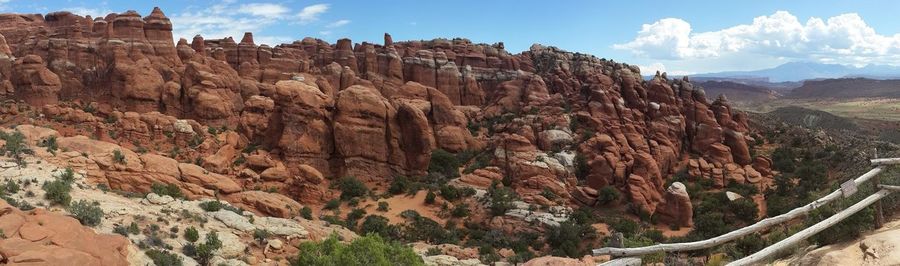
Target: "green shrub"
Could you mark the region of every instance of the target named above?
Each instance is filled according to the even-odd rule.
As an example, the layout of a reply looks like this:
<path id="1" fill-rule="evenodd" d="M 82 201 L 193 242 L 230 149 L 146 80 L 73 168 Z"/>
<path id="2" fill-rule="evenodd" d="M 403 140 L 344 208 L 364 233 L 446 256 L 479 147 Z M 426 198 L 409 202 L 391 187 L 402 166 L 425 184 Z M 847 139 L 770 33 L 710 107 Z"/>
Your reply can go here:
<path id="1" fill-rule="evenodd" d="M 620 192 L 612 186 L 605 186 L 599 190 L 598 203 L 604 205 L 618 201 L 621 196 Z"/>
<path id="2" fill-rule="evenodd" d="M 96 113 L 97 110 L 96 109 L 92 104 L 87 104 L 81 109 L 85 112 L 93 114 Z"/>
<path id="3" fill-rule="evenodd" d="M 355 208 L 357 209 L 353 209 L 348 213 L 346 217 L 345 224 L 349 229 L 354 230 L 356 229 L 357 222 L 365 216 L 366 212 L 362 209 Z"/>
<path id="4" fill-rule="evenodd" d="M 49 200 L 53 204 L 57 204 L 65 206 L 68 206 L 71 200 L 70 191 L 71 193 L 71 187 L 70 183 L 64 182 L 63 180 L 57 179 L 57 180 L 46 182 L 43 184 L 42 188 L 45 192 L 45 199 Z"/>
<path id="5" fill-rule="evenodd" d="M 795 165 L 794 161 L 796 157 L 792 149 L 788 147 L 779 147 L 774 150 L 772 154 L 773 166 L 774 169 L 784 172 L 793 172 L 795 169 Z"/>
<path id="6" fill-rule="evenodd" d="M 647 230 L 641 233 L 641 236 L 649 239 L 657 243 L 661 243 L 665 242 L 667 238 L 664 235 L 661 231 L 654 229 L 650 229 L 652 230 Z"/>
<path id="7" fill-rule="evenodd" d="M 335 210 L 339 208 L 340 206 L 340 201 L 337 199 L 334 199 L 327 201 L 323 208 L 326 209 L 331 210 Z"/>
<path id="8" fill-rule="evenodd" d="M 590 239 L 596 237 L 596 231 L 588 224 L 579 224 L 572 221 L 566 221 L 555 227 L 548 227 L 546 235 L 547 243 L 552 249 L 551 254 L 555 256 L 565 256 L 575 258 L 581 257 L 587 253 L 584 247 L 580 247 L 580 243 L 586 243 L 585 239 Z"/>
<path id="9" fill-rule="evenodd" d="M 575 176 L 580 180 L 585 180 L 590 173 L 590 166 L 589 166 L 586 158 L 581 153 L 577 153 L 574 158 L 574 166 Z"/>
<path id="10" fill-rule="evenodd" d="M 12 157 L 17 164 L 21 166 L 26 165 L 23 155 L 33 154 L 33 150 L 31 150 L 26 143 L 24 135 L 20 131 L 16 131 L 11 134 L 4 133 L 0 134 L 0 139 L 4 139 L 5 143 L 0 149 L 0 155 L 4 154 L 7 156 Z"/>
<path id="11" fill-rule="evenodd" d="M 459 238 L 458 236 L 448 231 L 434 220 L 421 216 L 417 216 L 402 226 L 401 233 L 401 238 L 409 242 L 423 241 L 434 244 L 454 243 L 458 242 Z"/>
<path id="12" fill-rule="evenodd" d="M 220 249 L 222 246 L 222 242 L 219 240 L 216 232 L 211 232 L 206 235 L 206 242 L 200 244 L 196 246 L 196 253 L 194 257 L 197 262 L 202 265 L 209 265 L 209 261 L 213 256 L 216 250 Z"/>
<path id="13" fill-rule="evenodd" d="M 378 202 L 378 206 L 376 210 L 382 212 L 386 212 L 389 210 L 389 206 L 388 202 L 380 201 L 382 202 Z"/>
<path id="14" fill-rule="evenodd" d="M 104 215 L 103 210 L 99 207 L 99 203 L 95 201 L 93 202 L 89 202 L 84 200 L 80 200 L 73 203 L 68 207 L 68 211 L 78 220 L 84 225 L 89 226 L 95 226 L 99 225 Z"/>
<path id="15" fill-rule="evenodd" d="M 347 204 L 348 206 L 355 207 L 359 205 L 359 199 L 358 197 L 354 197 L 349 200 Z"/>
<path id="16" fill-rule="evenodd" d="M 622 233 L 626 237 L 634 236 L 638 231 L 640 229 L 640 225 L 636 222 L 629 219 L 623 218 L 617 218 L 612 222 L 608 224 L 614 231 Z"/>
<path id="17" fill-rule="evenodd" d="M 767 246 L 767 242 L 759 233 L 754 233 L 739 239 L 735 242 L 735 248 L 736 254 L 729 254 L 735 258 L 739 258 L 751 255 L 761 250 Z"/>
<path id="18" fill-rule="evenodd" d="M 14 194 L 18 192 L 20 189 L 20 185 L 14 181 L 12 180 L 7 180 L 6 184 L 3 186 L 3 190 L 6 192 Z"/>
<path id="19" fill-rule="evenodd" d="M 438 174 L 445 178 L 454 178 L 459 176 L 459 171 L 460 163 L 458 160 L 457 156 L 453 154 L 442 149 L 437 149 L 432 151 L 431 158 L 429 163 L 428 172 L 432 174 Z"/>
<path id="20" fill-rule="evenodd" d="M 221 210 L 224 206 L 225 205 L 221 202 L 216 200 L 211 200 L 213 201 L 208 201 L 200 203 L 199 206 L 204 210 L 208 212 L 213 212 Z"/>
<path id="21" fill-rule="evenodd" d="M 199 233 L 197 229 L 192 226 L 187 228 L 184 232 L 184 238 L 188 241 L 192 243 L 193 243 L 199 240 Z"/>
<path id="22" fill-rule="evenodd" d="M 388 189 L 388 193 L 392 194 L 393 195 L 398 195 L 404 193 L 410 189 L 411 185 L 411 181 L 407 177 L 403 176 L 396 176 L 392 181 Z"/>
<path id="23" fill-rule="evenodd" d="M 627 248 L 632 248 L 649 246 L 654 244 L 653 240 L 646 237 L 640 236 L 635 237 L 626 237 L 623 244 Z M 662 252 L 658 252 L 641 256 L 642 262 L 653 265 L 654 264 L 663 262 L 665 258 L 666 254 Z"/>
<path id="24" fill-rule="evenodd" d="M 552 201 L 558 198 L 559 196 L 557 195 L 551 190 L 547 188 L 544 188 L 541 193 L 540 195 L 547 199 Z"/>
<path id="25" fill-rule="evenodd" d="M 232 165 L 235 166 L 244 165 L 242 164 L 246 163 L 246 157 L 242 154 L 241 154 L 233 161 Z"/>
<path id="26" fill-rule="evenodd" d="M 187 144 L 192 148 L 196 148 L 202 144 L 204 140 L 203 137 L 200 136 L 200 134 L 195 134 L 189 139 Z"/>
<path id="27" fill-rule="evenodd" d="M 179 266 L 183 265 L 183 261 L 181 257 L 175 254 L 165 250 L 153 249 L 148 250 L 144 253 L 153 261 L 156 266 Z"/>
<path id="28" fill-rule="evenodd" d="M 808 196 L 817 191 L 828 187 L 828 183 L 825 166 L 821 162 L 810 160 L 804 160 L 796 170 L 795 176 L 798 180 L 797 188 L 800 189 L 800 195 Z"/>
<path id="29" fill-rule="evenodd" d="M 325 215 L 320 217 L 321 219 L 329 224 L 340 225 L 345 227 L 347 226 L 343 223 L 345 222 L 341 220 L 341 218 L 335 215 Z"/>
<path id="30" fill-rule="evenodd" d="M 810 241 L 814 242 L 821 246 L 829 245 L 854 239 L 858 237 L 864 232 L 871 229 L 874 221 L 874 212 L 871 206 L 852 215 L 840 222 L 811 237 Z M 807 227 L 811 226 L 835 214 L 839 209 L 835 209 L 835 206 L 828 206 L 813 210 L 806 219 L 805 223 Z"/>
<path id="31" fill-rule="evenodd" d="M 173 184 L 165 184 L 154 182 L 151 186 L 151 191 L 156 194 L 161 196 L 166 195 L 170 196 L 174 198 L 184 198 L 181 189 L 177 185 Z"/>
<path id="32" fill-rule="evenodd" d="M 400 216 L 406 219 L 411 220 L 421 217 L 421 216 L 417 211 L 413 210 L 405 210 L 400 213 Z"/>
<path id="33" fill-rule="evenodd" d="M 576 209 L 569 215 L 569 219 L 581 224 L 593 224 L 597 222 L 597 219 L 592 209 L 587 207 L 581 207 Z"/>
<path id="34" fill-rule="evenodd" d="M 454 201 L 460 198 L 460 190 L 453 186 L 449 185 L 442 185 L 440 188 L 440 193 L 443 198 L 449 201 Z"/>
<path id="35" fill-rule="evenodd" d="M 734 216 L 739 219 L 747 223 L 755 222 L 758 217 L 758 206 L 752 199 L 746 198 L 742 198 L 730 202 L 729 207 Z"/>
<path id="36" fill-rule="evenodd" d="M 55 136 L 50 136 L 48 137 L 40 140 L 38 146 L 46 148 L 47 152 L 54 154 L 58 149 L 57 137 Z"/>
<path id="37" fill-rule="evenodd" d="M 114 162 L 120 164 L 124 164 L 126 163 L 126 159 L 124 155 L 120 150 L 117 149 L 113 151 L 113 158 Z"/>
<path id="38" fill-rule="evenodd" d="M 490 208 L 491 214 L 494 216 L 498 216 L 505 215 L 507 211 L 514 207 L 513 202 L 517 197 L 514 191 L 506 187 L 501 187 L 495 183 L 489 188 L 488 192 L 491 205 Z"/>
<path id="39" fill-rule="evenodd" d="M 125 227 L 120 225 L 116 225 L 113 229 L 113 233 L 119 234 L 123 236 L 128 236 L 129 234 L 128 229 Z"/>
<path id="40" fill-rule="evenodd" d="M 424 264 L 421 258 L 410 248 L 398 243 L 387 241 L 383 238 L 375 234 L 371 234 L 355 239 L 348 244 L 341 243 L 336 235 L 332 235 L 324 241 L 320 242 L 305 242 L 300 245 L 300 251 L 297 260 L 293 261 L 291 265 L 308 265 L 312 266 L 325 265 L 344 265 L 348 266 L 365 265 L 379 266 L 408 265 L 415 266 Z"/>
<path id="41" fill-rule="evenodd" d="M 492 152 L 482 152 L 476 156 L 473 162 L 464 168 L 463 173 L 468 174 L 473 172 L 478 169 L 484 168 L 490 165 L 491 161 L 493 160 L 494 156 Z"/>
<path id="42" fill-rule="evenodd" d="M 72 184 L 73 183 L 75 178 L 74 171 L 71 167 L 67 167 L 59 177 L 59 179 L 68 184 Z"/>
<path id="43" fill-rule="evenodd" d="M 337 185 L 341 192 L 340 198 L 343 200 L 348 200 L 357 197 L 365 196 L 368 192 L 368 188 L 360 181 L 354 177 L 343 177 L 338 181 Z"/>
<path id="44" fill-rule="evenodd" d="M 128 232 L 135 235 L 140 233 L 139 227 L 138 227 L 137 223 L 133 222 L 129 225 L 128 230 Z"/>
<path id="45" fill-rule="evenodd" d="M 255 229 L 253 233 L 254 238 L 258 243 L 263 244 L 270 238 L 272 234 L 268 231 L 264 229 Z"/>
<path id="46" fill-rule="evenodd" d="M 310 209 L 308 206 L 303 206 L 305 207 L 301 208 L 300 213 L 301 217 L 305 218 L 303 219 L 311 220 L 313 219 L 311 207 Z"/>
<path id="47" fill-rule="evenodd" d="M 704 239 L 716 237 L 730 231 L 730 227 L 726 224 L 724 214 L 720 212 L 702 212 L 698 217 L 695 212 L 694 221 L 694 230 L 689 234 L 695 235 L 699 239 Z"/>
<path id="48" fill-rule="evenodd" d="M 465 217 L 469 215 L 469 208 L 468 204 L 464 203 L 462 203 L 456 205 L 451 212 L 452 217 L 460 218 Z"/>
<path id="49" fill-rule="evenodd" d="M 429 204 L 429 205 L 434 203 L 436 199 L 436 194 L 432 191 L 428 191 L 427 195 L 426 193 L 425 204 Z"/>
<path id="50" fill-rule="evenodd" d="M 399 234 L 399 229 L 395 226 L 390 224 L 388 219 L 382 216 L 376 215 L 368 215 L 360 226 L 359 232 L 364 235 L 367 234 L 377 234 L 387 239 L 394 239 L 398 238 Z"/>

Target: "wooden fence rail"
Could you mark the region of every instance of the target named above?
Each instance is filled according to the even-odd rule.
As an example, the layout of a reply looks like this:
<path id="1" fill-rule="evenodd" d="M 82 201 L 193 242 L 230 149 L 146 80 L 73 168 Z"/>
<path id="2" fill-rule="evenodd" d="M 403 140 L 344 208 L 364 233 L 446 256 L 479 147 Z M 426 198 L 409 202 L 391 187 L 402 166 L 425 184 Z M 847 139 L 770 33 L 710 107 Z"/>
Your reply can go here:
<path id="1" fill-rule="evenodd" d="M 879 158 L 877 159 L 871 159 L 870 162 L 871 164 L 876 166 L 885 165 L 891 165 L 900 164 L 900 158 Z"/>
<path id="2" fill-rule="evenodd" d="M 874 203 L 893 192 L 887 189 L 882 189 L 857 203 L 820 222 L 801 231 L 785 239 L 763 249 L 751 255 L 727 264 L 728 266 L 743 265 L 749 265 L 758 264 L 764 260 L 774 255 L 778 252 L 784 249 L 795 246 L 804 240 L 834 225 Z"/>
<path id="3" fill-rule="evenodd" d="M 794 209 L 784 214 L 764 219 L 752 225 L 747 226 L 714 238 L 692 242 L 659 244 L 651 246 L 630 248 L 606 247 L 592 250 L 595 256 L 604 255 L 608 255 L 624 257 L 629 256 L 637 256 L 661 252 L 671 252 L 697 250 L 709 248 L 726 243 L 765 229 L 794 219 L 807 214 L 820 207 L 842 197 L 844 193 L 839 189 L 806 205 Z M 879 165 L 852 181 L 857 186 L 868 181 L 885 170 L 884 169 L 885 165 L 900 163 L 900 158 L 893 158 L 889 159 L 876 159 L 879 160 L 885 160 L 877 163 L 872 159 L 872 164 Z"/>

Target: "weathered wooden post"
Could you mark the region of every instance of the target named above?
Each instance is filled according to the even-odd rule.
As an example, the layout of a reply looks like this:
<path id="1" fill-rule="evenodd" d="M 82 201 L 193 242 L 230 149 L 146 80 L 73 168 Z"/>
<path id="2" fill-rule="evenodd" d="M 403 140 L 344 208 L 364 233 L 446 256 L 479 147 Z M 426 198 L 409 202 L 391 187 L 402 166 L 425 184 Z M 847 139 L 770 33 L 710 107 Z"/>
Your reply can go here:
<path id="1" fill-rule="evenodd" d="M 882 206 L 882 202 L 883 201 L 879 200 L 874 203 L 873 209 L 874 207 L 874 223 L 875 229 L 881 228 L 884 223 L 883 211 Z M 875 175 L 872 180 L 873 191 L 878 191 L 880 188 L 880 176 Z M 877 158 L 877 147 L 874 151 L 875 158 Z"/>
<path id="2" fill-rule="evenodd" d="M 884 219 L 882 205 L 882 200 L 877 200 L 873 205 L 874 210 L 875 214 L 874 221 L 875 229 L 881 228 L 884 223 Z M 875 176 L 872 181 L 873 188 L 876 192 L 880 187 L 880 176 Z"/>

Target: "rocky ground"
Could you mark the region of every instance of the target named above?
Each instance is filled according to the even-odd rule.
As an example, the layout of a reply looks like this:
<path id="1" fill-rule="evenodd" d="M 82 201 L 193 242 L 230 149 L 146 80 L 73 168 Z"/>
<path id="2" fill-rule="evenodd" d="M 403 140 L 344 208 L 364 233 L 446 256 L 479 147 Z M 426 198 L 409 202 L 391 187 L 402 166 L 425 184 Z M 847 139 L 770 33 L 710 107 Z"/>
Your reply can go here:
<path id="1" fill-rule="evenodd" d="M 862 237 L 854 241 L 838 244 L 820 247 L 810 246 L 799 252 L 800 254 L 787 259 L 776 261 L 771 265 L 892 265 L 900 265 L 900 220 L 896 220 L 886 223 L 883 227 L 873 232 L 867 233 Z"/>
<path id="2" fill-rule="evenodd" d="M 141 250 L 170 248 L 184 260 L 185 265 L 197 265 L 194 259 L 179 252 L 189 242 L 182 237 L 183 231 L 189 227 L 198 228 L 201 240 L 210 232 L 216 232 L 223 245 L 211 261 L 210 265 L 285 265 L 297 252 L 296 246 L 303 241 L 317 241 L 335 233 L 345 240 L 352 240 L 357 234 L 343 227 L 296 217 L 289 219 L 257 215 L 249 211 L 223 209 L 212 212 L 201 209 L 200 204 L 216 199 L 204 198 L 195 200 L 177 199 L 152 193 L 144 195 L 110 190 L 87 181 L 85 171 L 75 171 L 75 181 L 70 195 L 73 202 L 83 200 L 94 202 L 104 211 L 100 224 L 91 227 L 83 226 L 64 208 L 47 200 L 40 184 L 56 180 L 66 171 L 65 167 L 51 163 L 58 158 L 49 153 L 39 152 L 39 156 L 26 158 L 27 166 L 20 166 L 6 158 L 0 156 L 0 181 L 17 183 L 21 187 L 17 192 L 6 191 L 6 195 L 20 207 L 11 206 L 3 201 L 1 205 L 0 226 L 5 237 L 0 243 L 0 253 L 8 263 L 27 263 L 94 265 L 152 265 L 153 261 Z M 422 243 L 415 246 L 428 265 L 482 265 L 472 251 L 453 245 L 443 245 L 436 247 L 451 255 L 424 255 L 433 245 Z M 271 234 L 264 240 L 255 239 L 254 232 L 262 228 Z M 117 229 L 136 225 L 136 231 L 122 234 Z"/>

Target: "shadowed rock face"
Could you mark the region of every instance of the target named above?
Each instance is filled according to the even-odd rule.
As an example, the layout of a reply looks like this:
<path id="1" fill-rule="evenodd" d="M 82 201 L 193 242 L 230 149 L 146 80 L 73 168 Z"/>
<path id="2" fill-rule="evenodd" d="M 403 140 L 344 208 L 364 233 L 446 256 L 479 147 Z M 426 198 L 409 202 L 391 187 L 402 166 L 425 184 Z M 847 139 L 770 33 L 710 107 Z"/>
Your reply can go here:
<path id="1" fill-rule="evenodd" d="M 669 80 L 663 74 L 644 81 L 637 67 L 539 45 L 516 55 L 504 50 L 503 44 L 475 44 L 466 39 L 397 42 L 385 33 L 384 45 L 341 39 L 335 44 L 311 38 L 274 46 L 255 44 L 251 32 L 244 35 L 238 44 L 232 38 L 214 39 L 172 40 L 172 23 L 158 7 L 145 17 L 133 11 L 93 19 L 64 12 L 39 15 L 0 14 L 0 55 L 0 93 L 43 108 L 45 112 L 61 119 L 101 127 L 103 118 L 53 105 L 61 101 L 96 102 L 107 116 L 113 116 L 131 138 L 153 138 L 163 132 L 175 132 L 174 142 L 183 143 L 195 133 L 204 134 L 201 125 L 238 129 L 203 164 L 211 173 L 177 164 L 182 172 L 145 176 L 190 176 L 184 188 L 197 196 L 217 191 L 237 194 L 241 186 L 217 174 L 238 174 L 229 164 L 251 143 L 269 150 L 264 157 L 279 162 L 263 167 L 281 167 L 264 176 L 266 180 L 288 184 L 284 191 L 298 199 L 326 193 L 304 178 L 312 170 L 323 176 L 353 175 L 365 180 L 384 180 L 400 175 L 425 175 L 434 148 L 455 152 L 486 149 L 493 155 L 491 176 L 508 176 L 526 201 L 551 202 L 539 193 L 549 187 L 564 199 L 592 205 L 599 190 L 608 185 L 626 194 L 626 199 L 639 211 L 654 213 L 658 206 L 681 206 L 686 195 L 667 193 L 663 184 L 691 155 L 690 168 L 696 177 L 745 180 L 770 173 L 764 163 L 755 163 L 751 178 L 745 166 L 764 160 L 749 157 L 746 116 L 733 112 L 724 98 L 711 104 L 688 80 Z M 119 175 L 116 184 L 146 190 L 147 183 L 132 175 Z M 282 199 L 259 199 L 242 194 L 238 197 L 250 205 Z M 690 223 L 682 210 L 673 213 L 678 224 Z M 578 160 L 587 171 L 577 179 L 574 165 Z M 145 164 L 164 161 L 159 158 L 139 158 Z M 471 176 L 464 180 L 485 180 Z M 253 170 L 241 174 L 257 175 Z"/>

